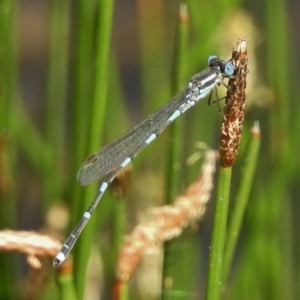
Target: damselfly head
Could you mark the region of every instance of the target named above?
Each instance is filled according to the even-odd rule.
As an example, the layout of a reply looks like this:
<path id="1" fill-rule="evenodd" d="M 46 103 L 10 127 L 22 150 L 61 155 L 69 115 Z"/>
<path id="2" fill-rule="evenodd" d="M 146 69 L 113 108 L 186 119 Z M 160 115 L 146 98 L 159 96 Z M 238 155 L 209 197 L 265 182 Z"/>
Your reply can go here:
<path id="1" fill-rule="evenodd" d="M 216 61 L 220 60 L 216 55 L 212 55 L 208 57 L 208 64 L 210 67 L 214 66 Z"/>
<path id="2" fill-rule="evenodd" d="M 227 62 L 214 55 L 210 55 L 208 59 L 208 64 L 210 68 L 219 68 L 223 76 L 229 77 L 233 75 L 234 71 L 234 66 L 232 62 L 230 61 Z"/>
<path id="3" fill-rule="evenodd" d="M 208 62 L 209 67 L 216 67 L 220 66 L 220 64 L 222 61 L 220 58 L 215 55 L 211 55 L 210 57 L 209 55 Z"/>
<path id="4" fill-rule="evenodd" d="M 225 63 L 224 70 L 222 70 L 222 72 L 224 75 L 229 77 L 233 75 L 234 71 L 234 66 L 232 62 L 230 61 L 226 62 Z"/>

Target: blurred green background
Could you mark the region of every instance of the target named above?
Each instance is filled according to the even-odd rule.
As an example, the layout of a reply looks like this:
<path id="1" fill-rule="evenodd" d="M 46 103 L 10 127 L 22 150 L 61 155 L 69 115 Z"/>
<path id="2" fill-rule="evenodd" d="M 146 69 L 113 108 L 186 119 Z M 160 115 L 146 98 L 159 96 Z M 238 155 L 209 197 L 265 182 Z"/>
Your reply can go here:
<path id="1" fill-rule="evenodd" d="M 67 1 L 1 0 L 0 6 L 0 229 L 35 230 L 64 240 L 96 194 L 97 183 L 83 189 L 77 184 L 76 175 L 81 163 L 102 145 L 117 138 L 158 108 L 176 93 L 173 84 L 176 56 L 176 40 L 179 6 L 183 1 L 152 0 L 122 1 L 97 0 Z M 256 171 L 234 261 L 222 299 L 300 299 L 299 247 L 300 241 L 298 237 L 299 157 L 300 103 L 299 98 L 299 37 L 297 33 L 300 5 L 298 1 L 271 0 L 257 1 L 218 0 L 214 1 L 188 0 L 187 5 L 189 21 L 186 25 L 184 68 L 181 72 L 181 81 L 186 83 L 191 76 L 207 67 L 207 57 L 212 53 L 228 60 L 239 37 L 248 37 L 249 66 L 246 113 L 240 154 L 233 168 L 231 196 L 233 201 L 238 187 L 253 123 L 258 119 L 261 129 L 261 147 Z M 116 200 L 110 190 L 105 194 L 94 215 L 73 250 L 74 271 L 67 274 L 56 273 L 49 259 L 42 259 L 42 269 L 34 270 L 27 265 L 24 255 L 0 252 L 0 299 L 111 299 L 115 264 L 121 236 L 143 220 L 148 208 L 163 204 L 165 192 L 164 176 L 168 138 L 171 130 L 167 130 L 136 158 L 131 171 L 129 190 Z M 200 140 L 217 150 L 222 117 L 216 106 L 208 107 L 204 99 L 181 119 L 182 135 L 178 142 L 183 162 L 194 152 L 193 144 Z M 167 299 L 204 299 L 209 245 L 214 203 L 213 196 L 197 232 L 193 232 L 195 247 L 192 262 L 195 268 L 190 272 L 191 289 L 175 293 Z M 161 295 L 161 253 L 151 253 L 129 282 L 129 299 L 159 299 Z M 182 170 L 179 179 L 178 193 L 183 192 L 189 181 L 198 175 Z"/>

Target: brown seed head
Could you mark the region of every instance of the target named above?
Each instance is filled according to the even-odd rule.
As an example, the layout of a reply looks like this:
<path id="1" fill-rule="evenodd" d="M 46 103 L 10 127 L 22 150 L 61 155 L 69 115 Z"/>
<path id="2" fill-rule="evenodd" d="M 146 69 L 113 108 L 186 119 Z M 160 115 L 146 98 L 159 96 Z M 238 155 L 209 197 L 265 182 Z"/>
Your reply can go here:
<path id="1" fill-rule="evenodd" d="M 248 71 L 247 66 L 248 60 L 246 42 L 246 38 L 242 38 L 238 40 L 236 47 L 233 49 L 232 58 L 232 62 L 234 66 L 234 77 L 229 79 L 224 110 L 223 120 L 221 128 L 221 134 L 219 151 L 220 153 L 221 163 L 223 167 L 229 167 L 233 165 L 237 156 L 239 148 L 243 126 L 246 95 L 245 91 L 246 87 L 246 79 Z"/>

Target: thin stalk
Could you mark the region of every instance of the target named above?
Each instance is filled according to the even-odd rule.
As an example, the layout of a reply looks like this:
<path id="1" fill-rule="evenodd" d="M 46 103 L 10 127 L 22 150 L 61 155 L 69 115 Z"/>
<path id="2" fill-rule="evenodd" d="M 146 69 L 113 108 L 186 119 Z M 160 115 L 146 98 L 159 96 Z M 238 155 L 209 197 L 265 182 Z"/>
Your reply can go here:
<path id="1" fill-rule="evenodd" d="M 291 88 L 292 77 L 290 65 L 293 64 L 290 48 L 292 48 L 289 24 L 289 14 L 286 1 L 282 0 L 272 1 L 268 0 L 265 2 L 267 43 L 266 51 L 268 83 L 273 87 L 274 98 L 273 107 L 270 116 L 269 132 L 271 133 L 268 157 L 273 161 L 267 174 L 271 174 L 268 181 L 268 187 L 264 188 L 265 196 L 272 200 L 268 208 L 269 212 L 265 217 L 265 222 L 273 226 L 268 235 L 272 236 L 273 232 L 277 233 L 276 237 L 273 236 L 274 250 L 270 251 L 270 243 L 265 243 L 265 252 L 268 256 L 270 273 L 268 276 L 269 281 L 272 282 L 272 289 L 273 299 L 281 297 L 288 299 L 293 299 L 295 294 L 295 287 L 298 285 L 293 283 L 294 274 L 293 273 L 294 264 L 290 259 L 291 255 L 291 251 L 294 241 L 287 232 L 291 232 L 288 221 L 283 218 L 290 214 L 289 211 L 294 204 L 287 202 L 295 197 L 290 193 L 290 171 L 295 164 L 295 160 L 291 155 L 291 150 L 295 145 L 295 141 L 292 139 L 290 127 L 295 125 L 291 113 L 296 108 L 290 101 L 294 98 L 294 94 Z M 281 73 L 276 76 L 276 72 Z"/>
<path id="2" fill-rule="evenodd" d="M 288 21 L 289 15 L 287 11 L 285 0 L 268 0 L 265 2 L 266 8 L 266 27 L 267 33 L 266 37 L 267 41 L 266 54 L 267 63 L 270 68 L 267 68 L 269 85 L 274 87 L 274 102 L 270 120 L 271 144 L 269 149 L 274 160 L 281 160 L 288 161 L 290 145 L 288 124 L 290 119 L 289 101 L 283 101 L 283 99 L 291 99 L 290 86 L 290 69 L 289 64 L 291 64 L 289 52 L 289 36 Z M 273 64 L 275 60 L 277 64 Z M 281 143 L 277 143 L 279 139 Z"/>
<path id="3" fill-rule="evenodd" d="M 87 120 L 89 116 L 88 105 L 89 107 L 90 102 L 86 102 L 90 99 L 91 94 L 90 93 L 91 86 L 93 53 L 92 48 L 93 43 L 94 25 L 95 17 L 94 19 L 95 0 L 79 0 L 76 4 L 76 13 L 75 18 L 76 24 L 75 29 L 76 35 L 75 46 L 74 69 L 74 82 L 73 84 L 74 88 L 73 103 L 74 107 L 73 114 L 74 146 L 76 146 L 74 155 L 75 157 L 75 171 L 77 171 L 78 166 L 83 159 L 87 141 L 86 133 L 88 124 Z"/>
<path id="4" fill-rule="evenodd" d="M 245 159 L 245 164 L 243 170 L 243 172 L 238 189 L 234 207 L 232 213 L 228 227 L 227 235 L 224 253 L 224 261 L 222 273 L 222 282 L 225 282 L 230 268 L 232 263 L 232 260 L 235 250 L 245 212 L 249 197 L 251 189 L 259 151 L 260 143 L 260 130 L 257 122 L 252 129 L 251 134 L 252 132 L 251 138 L 248 149 L 248 152 Z"/>
<path id="5" fill-rule="evenodd" d="M 91 72 L 92 68 L 93 54 L 92 49 L 94 34 L 94 22 L 95 0 L 80 0 L 76 2 L 75 11 L 75 32 L 76 32 L 74 44 L 75 54 L 73 60 L 73 67 L 72 74 L 74 74 L 72 79 L 73 83 L 72 100 L 71 104 L 73 108 L 72 111 L 72 136 L 71 145 L 72 161 L 71 170 L 72 176 L 70 176 L 72 184 L 71 207 L 71 226 L 74 226 L 78 220 L 78 215 L 80 214 L 81 206 L 82 189 L 75 182 L 76 175 L 80 165 L 85 157 L 86 154 L 87 136 L 88 129 L 87 128 L 88 123 L 91 94 L 91 80 L 93 72 Z"/>
<path id="6" fill-rule="evenodd" d="M 175 41 L 175 51 L 172 76 L 172 89 L 171 94 L 176 95 L 186 83 L 187 55 L 188 29 L 188 14 L 186 4 L 181 4 L 179 13 Z M 166 179 L 166 203 L 172 203 L 179 191 L 179 176 L 182 171 L 180 167 L 181 163 L 181 159 L 182 149 L 180 141 L 182 141 L 182 128 L 183 120 L 177 120 L 171 124 L 171 131 L 169 143 Z M 186 261 L 187 257 L 186 251 L 179 251 L 181 252 L 176 254 L 178 249 L 183 250 L 183 249 L 177 245 L 182 242 L 181 238 L 165 243 L 164 249 L 164 256 L 162 289 L 165 291 L 162 294 L 161 299 L 169 299 L 173 289 L 178 290 L 180 285 L 180 289 L 186 290 L 187 286 L 183 283 L 183 278 L 182 265 L 178 263 L 174 264 L 173 256 L 176 255 L 177 261 Z M 167 278 L 172 278 L 173 282 L 171 286 L 165 284 Z M 188 280 L 184 282 L 187 284 Z"/>
<path id="7" fill-rule="evenodd" d="M 188 14 L 186 4 L 181 4 L 179 14 L 175 42 L 175 50 L 171 84 L 172 86 L 171 97 L 180 92 L 186 83 L 187 71 L 187 55 L 188 33 Z M 171 201 L 175 199 L 179 189 L 178 187 L 180 170 L 181 160 L 181 151 L 183 150 L 181 146 L 182 130 L 182 118 L 171 124 L 171 132 L 169 140 L 169 147 L 167 156 L 168 158 L 166 181 L 167 186 L 166 189 L 166 203 L 171 203 Z"/>
<path id="8" fill-rule="evenodd" d="M 287 201 L 283 203 L 280 202 L 281 199 L 288 199 L 282 186 L 282 178 L 276 178 L 276 176 L 264 182 L 265 179 L 263 175 L 257 174 L 261 177 L 256 180 L 256 185 L 253 190 L 254 196 L 251 200 L 251 205 L 248 206 L 245 226 L 247 235 L 244 241 L 241 253 L 239 255 L 239 260 L 241 263 L 236 265 L 237 270 L 234 275 L 235 280 L 231 282 L 230 293 L 229 299 L 255 299 L 264 299 L 268 298 L 273 299 L 297 299 L 293 296 L 296 287 L 294 283 L 293 277 L 290 277 L 290 261 L 291 253 L 286 251 L 290 246 L 290 235 L 292 228 L 287 227 L 291 224 L 284 219 L 289 215 L 287 212 L 290 208 Z M 261 164 L 264 165 L 263 159 Z"/>
<path id="9" fill-rule="evenodd" d="M 228 168 L 220 167 L 217 192 L 217 198 L 214 216 L 214 220 L 212 236 L 210 256 L 208 277 L 206 293 L 206 300 L 218 300 L 220 299 L 222 284 L 222 277 L 223 255 L 225 240 L 228 208 L 230 187 L 231 175 L 232 168 L 230 167 Z"/>
<path id="10" fill-rule="evenodd" d="M 67 78 L 68 56 L 67 56 L 69 40 L 68 34 L 69 30 L 69 0 L 56 0 L 51 2 L 50 37 L 49 64 L 49 68 L 47 86 L 46 121 L 46 130 L 47 140 L 51 148 L 51 156 L 45 154 L 43 160 L 49 159 L 51 161 L 45 161 L 43 170 L 44 174 L 43 202 L 44 208 L 48 206 L 47 204 L 51 199 L 58 198 L 61 194 L 62 181 L 61 170 L 63 169 L 62 156 L 65 133 L 65 114 L 67 83 Z M 49 176 L 49 174 L 57 174 L 57 176 Z"/>
<path id="11" fill-rule="evenodd" d="M 92 107 L 90 118 L 90 127 L 88 131 L 89 133 L 88 153 L 91 153 L 98 149 L 101 139 L 101 135 L 103 128 L 104 113 L 105 111 L 107 91 L 107 80 L 109 72 L 109 59 L 111 36 L 112 20 L 114 1 L 112 0 L 100 0 L 97 12 L 96 45 L 95 53 L 96 61 L 95 79 L 93 92 Z M 96 217 L 91 218 L 90 224 L 86 228 L 80 239 L 78 240 L 77 247 L 74 258 L 77 262 L 75 276 L 75 280 L 78 293 L 80 299 L 82 298 L 84 287 L 86 267 L 91 248 L 86 246 L 91 244 L 92 238 L 94 232 Z M 82 205 L 83 209 L 86 209 L 95 195 L 95 189 L 93 186 L 85 189 Z"/>

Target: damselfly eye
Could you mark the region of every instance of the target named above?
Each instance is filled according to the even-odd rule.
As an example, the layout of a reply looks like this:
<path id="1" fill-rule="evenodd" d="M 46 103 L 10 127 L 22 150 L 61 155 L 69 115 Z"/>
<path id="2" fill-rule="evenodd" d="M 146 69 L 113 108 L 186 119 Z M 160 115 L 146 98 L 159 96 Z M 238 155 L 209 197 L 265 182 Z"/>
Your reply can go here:
<path id="1" fill-rule="evenodd" d="M 224 72 L 226 76 L 230 76 L 233 75 L 234 71 L 234 64 L 233 66 L 232 62 L 227 62 L 225 66 Z"/>
<path id="2" fill-rule="evenodd" d="M 214 60 L 219 58 L 215 55 L 211 55 L 210 57 L 209 55 L 208 61 L 208 65 L 211 67 L 213 63 L 213 59 Z"/>

